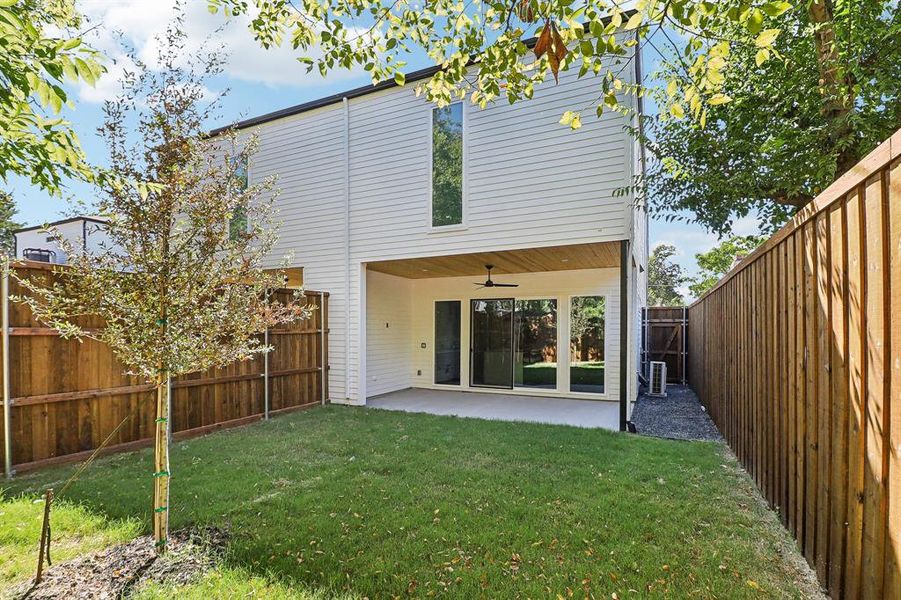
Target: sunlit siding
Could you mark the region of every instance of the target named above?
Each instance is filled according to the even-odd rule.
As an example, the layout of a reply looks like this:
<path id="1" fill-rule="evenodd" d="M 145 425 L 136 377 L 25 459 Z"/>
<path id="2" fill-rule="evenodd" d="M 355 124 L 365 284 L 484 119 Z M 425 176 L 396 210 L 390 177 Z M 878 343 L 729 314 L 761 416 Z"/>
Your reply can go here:
<path id="1" fill-rule="evenodd" d="M 629 239 L 633 219 L 631 198 L 614 196 L 614 190 L 630 183 L 633 166 L 633 144 L 624 129 L 626 121 L 616 115 L 585 115 L 582 129 L 573 132 L 557 123 L 563 111 L 595 103 L 599 93 L 598 79 L 577 80 L 573 74 L 563 74 L 559 86 L 550 82 L 538 88 L 533 99 L 510 106 L 502 101 L 483 110 L 466 103 L 464 109 L 464 175 L 465 225 L 452 231 L 432 231 L 429 223 L 431 130 L 431 105 L 415 95 L 413 87 L 393 88 L 351 99 L 346 104 L 339 103 L 254 127 L 261 139 L 261 149 L 251 162 L 250 175 L 254 181 L 272 174 L 279 175 L 281 240 L 273 259 L 292 251 L 292 264 L 303 266 L 306 288 L 330 292 L 330 399 L 361 402 L 360 359 L 384 365 L 384 357 L 360 349 L 366 335 L 365 302 L 361 301 L 361 265 L 375 260 Z M 350 202 L 349 241 L 345 247 L 345 196 Z"/>

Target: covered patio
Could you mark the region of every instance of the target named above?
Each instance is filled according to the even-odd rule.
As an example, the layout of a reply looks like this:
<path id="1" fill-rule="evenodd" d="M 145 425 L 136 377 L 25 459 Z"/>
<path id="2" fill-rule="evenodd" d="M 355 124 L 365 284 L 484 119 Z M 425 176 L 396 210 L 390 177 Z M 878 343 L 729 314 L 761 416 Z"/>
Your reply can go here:
<path id="1" fill-rule="evenodd" d="M 508 421 L 519 421 L 619 430 L 619 407 L 616 403 L 578 399 L 460 391 L 410 388 L 369 398 L 366 404 L 369 408 Z"/>

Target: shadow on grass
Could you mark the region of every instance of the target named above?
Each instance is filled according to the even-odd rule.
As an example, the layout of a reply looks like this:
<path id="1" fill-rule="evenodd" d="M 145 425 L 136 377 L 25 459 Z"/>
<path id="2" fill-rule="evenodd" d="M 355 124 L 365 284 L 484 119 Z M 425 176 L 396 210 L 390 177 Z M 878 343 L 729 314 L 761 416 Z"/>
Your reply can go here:
<path id="1" fill-rule="evenodd" d="M 288 588 L 299 585 L 328 594 L 386 595 L 444 593 L 465 596 L 547 596 L 582 590 L 596 595 L 625 594 L 632 588 L 646 595 L 707 595 L 754 598 L 762 591 L 791 598 L 799 572 L 781 557 L 786 538 L 773 514 L 754 501 L 753 488 L 718 444 L 653 440 L 599 430 L 328 407 L 174 445 L 172 451 L 172 526 L 225 525 L 234 537 L 223 572 L 240 573 Z M 70 488 L 69 499 L 112 519 L 138 519 L 149 529 L 152 460 L 149 450 L 102 459 Z M 32 474 L 15 481 L 11 492 L 37 492 L 49 482 L 64 480 L 72 466 Z"/>

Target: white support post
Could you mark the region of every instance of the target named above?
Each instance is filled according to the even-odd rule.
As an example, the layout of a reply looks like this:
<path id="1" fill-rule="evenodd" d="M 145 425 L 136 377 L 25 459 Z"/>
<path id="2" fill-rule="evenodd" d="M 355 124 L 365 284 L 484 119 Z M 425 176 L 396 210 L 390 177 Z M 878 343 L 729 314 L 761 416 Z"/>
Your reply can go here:
<path id="1" fill-rule="evenodd" d="M 264 355 L 264 419 L 269 420 L 270 404 L 270 390 L 269 385 L 270 381 L 269 368 L 269 356 L 270 352 L 267 350 Z M 269 332 L 269 327 L 267 326 L 264 333 L 264 344 L 268 350 L 270 337 Z"/>
<path id="2" fill-rule="evenodd" d="M 2 267 L 2 282 L 0 282 L 0 312 L 2 312 L 2 371 L 3 385 L 2 389 L 3 397 L 4 439 L 4 467 L 7 480 L 13 476 L 12 464 L 11 413 L 10 373 L 9 342 L 10 334 L 9 311 L 9 271 L 10 267 L 8 259 L 4 259 Z"/>

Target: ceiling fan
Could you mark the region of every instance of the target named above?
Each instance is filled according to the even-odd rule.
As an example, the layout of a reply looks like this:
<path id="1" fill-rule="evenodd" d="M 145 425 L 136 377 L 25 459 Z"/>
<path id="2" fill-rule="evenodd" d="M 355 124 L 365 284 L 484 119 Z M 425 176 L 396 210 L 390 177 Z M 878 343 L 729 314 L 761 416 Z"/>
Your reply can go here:
<path id="1" fill-rule="evenodd" d="M 487 263 L 485 266 L 488 272 L 488 276 L 487 280 L 483 283 L 476 283 L 475 285 L 479 287 L 484 287 L 488 288 L 497 287 L 518 287 L 518 284 L 500 283 L 493 282 L 491 278 L 491 271 L 495 266 Z"/>

